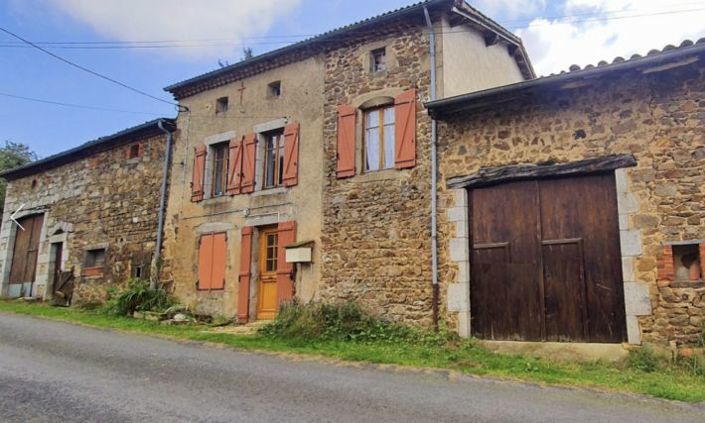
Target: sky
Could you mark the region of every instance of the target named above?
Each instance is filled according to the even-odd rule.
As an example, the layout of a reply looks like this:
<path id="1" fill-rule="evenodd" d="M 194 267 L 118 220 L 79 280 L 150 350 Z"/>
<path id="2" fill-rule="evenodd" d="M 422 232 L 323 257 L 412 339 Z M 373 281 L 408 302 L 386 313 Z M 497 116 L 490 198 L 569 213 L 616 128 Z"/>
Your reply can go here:
<path id="1" fill-rule="evenodd" d="M 162 90 L 165 86 L 219 68 L 219 63 L 234 63 L 241 59 L 244 46 L 259 54 L 325 31 L 410 4 L 417 0 L 13 0 L 0 0 L 0 26 L 42 46 L 53 53 L 140 90 L 163 101 L 141 95 L 85 73 L 0 32 L 0 143 L 7 140 L 25 144 L 44 157 L 158 117 L 174 117 L 176 112 L 170 95 Z M 469 0 L 470 4 L 521 37 L 538 74 L 545 75 L 566 70 L 573 64 L 583 65 L 662 48 L 668 44 L 678 45 L 683 40 L 705 37 L 705 0 Z M 26 100 L 17 96 L 94 108 L 71 107 Z"/>

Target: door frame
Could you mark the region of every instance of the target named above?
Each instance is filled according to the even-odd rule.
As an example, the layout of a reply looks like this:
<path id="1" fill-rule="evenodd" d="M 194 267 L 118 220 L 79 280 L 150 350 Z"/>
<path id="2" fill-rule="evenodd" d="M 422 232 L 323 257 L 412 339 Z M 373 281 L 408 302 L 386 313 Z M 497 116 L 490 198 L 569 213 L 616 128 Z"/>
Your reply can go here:
<path id="1" fill-rule="evenodd" d="M 637 280 L 635 276 L 635 258 L 642 255 L 642 243 L 640 231 L 631 225 L 629 217 L 639 212 L 639 200 L 635 193 L 629 190 L 629 168 L 637 165 L 636 160 L 630 155 L 626 161 L 625 156 L 610 156 L 582 162 L 590 163 L 595 171 L 613 171 L 615 176 L 620 245 L 624 291 L 627 342 L 632 345 L 641 345 L 641 330 L 638 317 L 652 315 L 648 284 Z M 484 168 L 480 173 L 450 179 L 448 185 L 449 193 L 454 200 L 447 210 L 447 218 L 452 227 L 447 245 L 450 263 L 458 268 L 454 280 L 449 281 L 447 293 L 447 310 L 452 313 L 457 313 L 457 332 L 462 337 L 471 337 L 470 288 L 470 265 L 469 234 L 470 215 L 468 186 L 481 175 L 487 173 Z M 542 173 L 542 165 L 529 164 L 505 166 L 505 168 L 514 167 L 523 167 L 536 169 L 536 173 Z M 566 175 L 577 176 L 595 173 L 584 169 Z M 576 162 L 569 162 L 557 165 L 577 169 Z M 533 175 L 540 180 L 542 175 Z M 604 165 L 594 166 L 602 161 Z"/>
<path id="2" fill-rule="evenodd" d="M 277 270 L 276 265 L 273 271 L 266 272 L 267 247 L 268 247 L 266 236 L 275 235 L 275 248 L 279 249 L 278 240 L 278 225 L 270 225 L 257 228 L 257 246 L 256 286 L 255 320 L 271 320 L 276 316 L 278 299 L 277 296 Z M 273 285 L 275 306 L 273 311 L 263 311 L 262 309 L 264 298 L 263 279 L 266 279 L 267 283 Z M 278 254 L 274 259 L 278 261 Z"/>

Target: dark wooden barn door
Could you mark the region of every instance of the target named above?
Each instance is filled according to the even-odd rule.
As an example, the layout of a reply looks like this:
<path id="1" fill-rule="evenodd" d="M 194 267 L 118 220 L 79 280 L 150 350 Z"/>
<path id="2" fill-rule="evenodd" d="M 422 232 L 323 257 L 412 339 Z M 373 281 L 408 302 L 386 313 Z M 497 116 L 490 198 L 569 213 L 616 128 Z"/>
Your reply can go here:
<path id="1" fill-rule="evenodd" d="M 9 282 L 11 284 L 20 284 L 34 281 L 36 271 L 40 237 L 43 221 L 43 215 L 31 215 L 18 220 L 18 223 L 25 229 L 16 228 L 16 233 Z"/>
<path id="2" fill-rule="evenodd" d="M 490 339 L 540 341 L 620 342 L 624 339 L 625 323 L 614 175 L 595 175 L 582 177 L 516 182 L 472 190 L 471 301 L 473 334 L 481 338 Z"/>

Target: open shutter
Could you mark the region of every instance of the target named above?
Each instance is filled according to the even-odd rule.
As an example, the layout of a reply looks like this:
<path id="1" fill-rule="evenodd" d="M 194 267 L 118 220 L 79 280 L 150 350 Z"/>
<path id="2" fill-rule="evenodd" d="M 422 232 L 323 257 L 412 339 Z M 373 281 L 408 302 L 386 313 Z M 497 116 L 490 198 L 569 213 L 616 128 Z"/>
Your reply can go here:
<path id="1" fill-rule="evenodd" d="M 207 147 L 201 143 L 194 148 L 195 152 L 193 166 L 193 170 L 191 187 L 192 189 L 192 201 L 197 202 L 203 200 L 204 196 L 204 184 L 205 164 Z"/>
<path id="2" fill-rule="evenodd" d="M 257 135 L 254 133 L 250 133 L 245 136 L 243 140 L 242 165 L 241 193 L 250 193 L 254 191 L 255 185 L 255 167 L 256 153 Z"/>
<path id="3" fill-rule="evenodd" d="M 354 107 L 347 105 L 338 105 L 337 140 L 337 178 L 344 178 L 354 176 L 356 171 L 355 162 L 355 144 L 356 110 Z"/>
<path id="4" fill-rule="evenodd" d="M 238 300 L 237 315 L 239 323 L 247 323 L 249 316 L 249 299 L 250 295 L 251 269 L 252 236 L 253 232 L 253 227 L 243 227 L 241 238 L 241 249 Z"/>
<path id="5" fill-rule="evenodd" d="M 395 168 L 400 169 L 411 168 L 415 166 L 416 152 L 416 90 L 412 89 L 404 92 L 395 98 Z"/>
<path id="6" fill-rule="evenodd" d="M 227 249 L 227 238 L 226 233 L 217 233 L 212 235 L 213 243 L 211 281 L 210 289 L 215 290 L 220 290 L 224 289 L 225 283 L 225 279 L 226 261 L 227 257 L 226 253 Z"/>
<path id="7" fill-rule="evenodd" d="M 284 130 L 285 150 L 283 176 L 283 182 L 285 186 L 293 186 L 298 184 L 298 158 L 300 126 L 298 122 L 296 122 L 286 125 Z"/>
<path id="8" fill-rule="evenodd" d="M 294 271 L 293 263 L 286 263 L 286 256 L 285 247 L 290 244 L 294 243 L 296 239 L 296 221 L 280 222 L 278 228 L 277 263 L 277 301 L 278 305 L 292 300 L 294 293 Z"/>
<path id="9" fill-rule="evenodd" d="M 243 139 L 232 139 L 229 144 L 229 157 L 228 164 L 227 187 L 227 194 L 233 195 L 240 194 L 241 190 L 242 172 Z"/>
<path id="10" fill-rule="evenodd" d="M 200 237 L 199 246 L 198 273 L 197 289 L 202 290 L 207 290 L 211 289 L 212 283 L 212 268 L 213 246 L 213 234 L 203 235 Z"/>

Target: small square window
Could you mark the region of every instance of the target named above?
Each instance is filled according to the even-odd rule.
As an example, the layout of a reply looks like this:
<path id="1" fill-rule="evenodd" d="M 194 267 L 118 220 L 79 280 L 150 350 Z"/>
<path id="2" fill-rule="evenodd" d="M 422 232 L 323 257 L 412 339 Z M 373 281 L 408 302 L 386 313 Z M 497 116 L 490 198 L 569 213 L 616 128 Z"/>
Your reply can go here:
<path id="1" fill-rule="evenodd" d="M 103 267 L 105 265 L 106 251 L 105 249 L 94 249 L 86 251 L 86 257 L 85 266 L 89 268 L 99 267 Z"/>
<path id="2" fill-rule="evenodd" d="M 281 95 L 281 81 L 276 81 L 269 84 L 268 83 L 268 87 L 267 96 L 270 98 L 279 98 Z"/>
<path id="3" fill-rule="evenodd" d="M 702 280 L 702 274 L 699 244 L 685 244 L 683 245 L 674 245 L 672 248 L 674 265 L 675 281 L 679 282 L 692 281 L 697 281 Z"/>
<path id="4" fill-rule="evenodd" d="M 131 159 L 136 158 L 140 156 L 140 145 L 138 144 L 134 144 L 129 147 L 128 154 L 128 159 Z"/>
<path id="5" fill-rule="evenodd" d="M 386 66 L 386 48 L 382 48 L 376 49 L 371 51 L 370 56 L 371 72 L 378 72 L 385 71 L 387 67 Z"/>
<path id="6" fill-rule="evenodd" d="M 228 97 L 221 97 L 216 100 L 216 114 L 218 114 L 223 113 L 227 111 L 229 106 L 229 101 Z"/>

